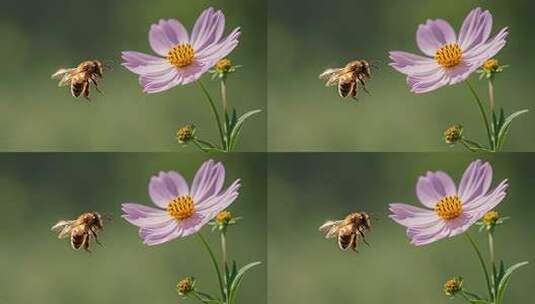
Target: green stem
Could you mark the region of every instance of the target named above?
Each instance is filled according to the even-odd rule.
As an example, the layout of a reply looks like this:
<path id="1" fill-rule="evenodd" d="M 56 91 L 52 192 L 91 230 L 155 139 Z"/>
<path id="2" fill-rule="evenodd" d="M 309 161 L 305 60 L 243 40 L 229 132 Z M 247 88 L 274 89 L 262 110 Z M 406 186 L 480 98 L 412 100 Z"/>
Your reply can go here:
<path id="1" fill-rule="evenodd" d="M 495 254 L 495 249 L 494 242 L 493 231 L 491 230 L 490 229 L 488 235 L 489 247 L 489 251 L 490 261 L 492 266 L 493 276 L 494 279 L 493 280 L 494 286 L 496 286 L 495 277 L 496 279 L 496 273 Z"/>
<path id="2" fill-rule="evenodd" d="M 462 144 L 468 149 L 473 152 L 481 151 L 490 152 L 494 152 L 484 147 L 483 147 L 477 143 L 471 140 L 464 138 L 462 138 L 461 141 Z M 470 146 L 471 145 L 473 146 Z"/>
<path id="3" fill-rule="evenodd" d="M 222 147 L 226 150 L 226 142 L 222 127 L 221 120 L 218 112 L 214 102 L 209 93 L 205 87 L 199 79 L 196 83 L 197 83 L 205 95 L 209 103 L 215 118 L 218 128 L 221 140 Z"/>
<path id="4" fill-rule="evenodd" d="M 494 112 L 495 103 L 494 100 L 494 89 L 493 80 L 492 78 L 488 80 L 488 85 L 489 103 L 490 111 L 491 113 Z"/>
<path id="5" fill-rule="evenodd" d="M 480 251 L 477 245 L 468 232 L 466 232 L 465 235 L 469 241 L 475 251 L 480 262 L 484 273 L 488 291 L 491 301 L 493 301 L 493 294 L 490 282 L 489 275 L 486 264 Z"/>
<path id="6" fill-rule="evenodd" d="M 228 257 L 227 253 L 226 234 L 224 230 L 222 231 L 221 232 L 221 244 L 222 252 L 223 266 L 223 270 L 226 275 L 227 278 L 228 276 Z M 228 285 L 228 280 L 227 283 Z"/>
<path id="7" fill-rule="evenodd" d="M 222 295 L 223 301 L 226 301 L 226 293 L 222 278 L 220 269 L 214 254 L 212 250 L 207 242 L 200 232 L 197 234 L 199 238 L 207 250 L 217 274 L 218 280 L 220 286 L 220 290 Z"/>
<path id="8" fill-rule="evenodd" d="M 207 151 L 202 145 L 201 147 L 200 141 L 196 139 L 192 139 L 192 141 L 196 147 L 202 151 L 203 152 L 207 152 Z"/>
<path id="9" fill-rule="evenodd" d="M 225 151 L 214 145 L 209 142 L 202 140 L 198 138 L 195 138 L 193 141 L 198 145 L 196 146 L 201 146 L 201 149 L 205 152 L 207 152 L 213 150 L 220 152 L 225 152 Z M 202 145 L 204 145 L 207 147 L 202 147 Z"/>
<path id="10" fill-rule="evenodd" d="M 482 104 L 481 100 L 477 94 L 477 93 L 473 87 L 467 79 L 465 82 L 472 94 L 475 99 L 476 102 L 479 109 L 484 122 L 487 134 L 488 137 L 490 150 L 494 151 L 493 137 L 492 136 L 489 123 L 486 112 Z"/>
<path id="11" fill-rule="evenodd" d="M 473 303 L 472 302 L 468 296 L 466 295 L 464 291 L 461 291 L 460 293 L 465 300 L 469 303 Z"/>
<path id="12" fill-rule="evenodd" d="M 472 152 L 476 152 L 478 150 L 468 145 L 467 141 L 463 139 L 461 139 L 461 142 L 463 145 L 464 146 L 470 151 Z"/>
<path id="13" fill-rule="evenodd" d="M 203 300 L 197 293 L 198 292 L 193 291 L 189 293 L 188 296 L 191 296 L 192 299 L 196 299 L 197 300 L 201 303 L 205 303 L 207 302 Z"/>
<path id="14" fill-rule="evenodd" d="M 227 95 L 226 82 L 224 78 L 220 80 L 221 90 L 221 95 L 224 112 L 228 120 L 228 108 Z"/>

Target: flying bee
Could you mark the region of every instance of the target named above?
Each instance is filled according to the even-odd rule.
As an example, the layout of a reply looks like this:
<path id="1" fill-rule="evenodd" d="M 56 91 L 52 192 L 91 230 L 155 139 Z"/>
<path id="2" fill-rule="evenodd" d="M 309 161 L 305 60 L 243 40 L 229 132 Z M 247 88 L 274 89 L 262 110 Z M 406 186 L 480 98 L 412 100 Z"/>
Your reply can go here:
<path id="1" fill-rule="evenodd" d="M 330 220 L 326 222 L 321 226 L 319 227 L 319 231 L 324 232 L 326 239 L 337 237 L 340 249 L 345 250 L 349 248 L 356 252 L 360 239 L 367 245 L 369 245 L 366 239 L 365 232 L 370 231 L 371 229 L 371 219 L 367 212 L 356 212 L 348 215 L 343 219 L 334 221 Z"/>
<path id="2" fill-rule="evenodd" d="M 90 85 L 93 84 L 96 90 L 100 93 L 103 93 L 99 90 L 97 81 L 103 78 L 103 72 L 105 67 L 100 60 L 90 60 L 80 63 L 76 68 L 60 69 L 51 76 L 54 79 L 60 79 L 58 86 L 70 85 L 70 90 L 73 97 L 78 98 L 81 94 L 89 101 L 90 89 Z"/>
<path id="3" fill-rule="evenodd" d="M 88 212 L 81 214 L 76 220 L 62 220 L 55 224 L 51 229 L 53 231 L 59 232 L 58 238 L 62 239 L 69 236 L 72 248 L 76 250 L 82 248 L 90 253 L 90 247 L 91 239 L 95 239 L 96 243 L 102 246 L 98 238 L 98 233 L 103 230 L 103 217 L 97 212 Z"/>
<path id="4" fill-rule="evenodd" d="M 350 96 L 356 100 L 361 87 L 366 93 L 370 94 L 366 87 L 366 83 L 371 77 L 371 68 L 369 63 L 364 60 L 356 60 L 348 63 L 345 67 L 341 68 L 327 69 L 318 77 L 321 79 L 326 80 L 326 86 L 330 86 L 337 85 L 339 95 L 344 98 Z"/>

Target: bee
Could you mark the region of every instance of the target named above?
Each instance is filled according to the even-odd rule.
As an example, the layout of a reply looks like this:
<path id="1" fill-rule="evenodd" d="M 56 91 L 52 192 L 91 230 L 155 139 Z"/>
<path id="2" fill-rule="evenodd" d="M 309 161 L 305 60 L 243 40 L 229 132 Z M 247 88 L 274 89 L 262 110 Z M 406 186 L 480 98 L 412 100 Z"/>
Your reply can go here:
<path id="1" fill-rule="evenodd" d="M 62 239 L 70 235 L 70 240 L 72 248 L 76 250 L 82 248 L 90 253 L 90 247 L 91 239 L 95 239 L 96 243 L 102 246 L 98 238 L 98 233 L 103 230 L 103 217 L 97 212 L 88 212 L 81 214 L 76 220 L 62 220 L 55 224 L 51 229 L 53 231 L 59 232 L 58 238 Z"/>
<path id="2" fill-rule="evenodd" d="M 369 245 L 366 239 L 365 232 L 370 231 L 371 229 L 371 219 L 367 212 L 356 212 L 348 215 L 342 220 L 337 220 L 335 221 L 329 220 L 319 227 L 319 231 L 324 232 L 326 239 L 337 237 L 340 249 L 345 250 L 349 248 L 356 252 L 358 247 L 359 241 L 362 240 L 367 245 Z"/>
<path id="3" fill-rule="evenodd" d="M 326 80 L 326 86 L 338 85 L 338 94 L 343 98 L 350 96 L 356 100 L 361 87 L 365 92 L 369 94 L 369 92 L 366 87 L 366 83 L 371 77 L 371 68 L 369 63 L 364 60 L 357 60 L 349 62 L 344 68 L 328 69 L 318 76 L 321 79 Z"/>
<path id="4" fill-rule="evenodd" d="M 70 85 L 70 90 L 73 97 L 78 98 L 81 94 L 89 101 L 90 89 L 90 85 L 93 84 L 96 90 L 100 93 L 103 93 L 99 90 L 97 81 L 103 78 L 103 72 L 105 67 L 100 60 L 90 60 L 80 63 L 76 68 L 60 69 L 50 76 L 54 79 L 60 79 L 58 86 Z"/>

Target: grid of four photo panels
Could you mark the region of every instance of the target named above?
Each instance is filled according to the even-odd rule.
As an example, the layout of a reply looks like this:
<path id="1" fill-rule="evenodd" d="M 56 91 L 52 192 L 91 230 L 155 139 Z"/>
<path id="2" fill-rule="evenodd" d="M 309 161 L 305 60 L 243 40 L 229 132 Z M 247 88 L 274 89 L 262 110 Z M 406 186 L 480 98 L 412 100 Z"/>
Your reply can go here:
<path id="1" fill-rule="evenodd" d="M 315 304 L 335 303 L 392 304 L 466 303 L 479 304 L 535 303 L 533 288 L 535 281 L 535 174 L 535 120 L 532 95 L 535 41 L 532 36 L 534 3 L 526 1 L 350 0 L 158 0 L 26 1 L 4 0 L 0 14 L 2 73 L 0 84 L 0 275 L 0 304 L 52 303 Z"/>

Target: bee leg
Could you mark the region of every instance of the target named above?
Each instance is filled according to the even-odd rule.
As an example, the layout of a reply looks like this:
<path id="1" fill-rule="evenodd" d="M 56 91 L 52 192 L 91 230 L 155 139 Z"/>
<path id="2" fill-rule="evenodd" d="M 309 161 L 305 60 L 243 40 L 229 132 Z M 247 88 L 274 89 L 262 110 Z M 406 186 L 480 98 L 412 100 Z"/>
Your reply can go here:
<path id="1" fill-rule="evenodd" d="M 83 247 L 85 251 L 91 253 L 90 248 L 89 250 L 90 243 L 90 239 L 89 235 L 86 234 L 84 238 L 84 240 Z"/>
<path id="2" fill-rule="evenodd" d="M 92 83 L 94 84 L 95 88 L 97 91 L 98 92 L 103 95 L 102 91 L 99 89 L 98 85 L 97 80 L 93 78 L 93 76 L 91 76 L 91 79 L 90 77 Z"/>
<path id="3" fill-rule="evenodd" d="M 358 94 L 358 90 L 359 88 L 358 83 L 355 82 L 353 89 L 351 93 L 352 100 L 353 98 L 355 101 L 359 101 L 358 96 L 357 98 Z"/>
<path id="4" fill-rule="evenodd" d="M 369 91 L 367 90 L 364 79 L 360 76 L 358 77 L 359 81 L 362 85 L 363 90 L 368 94 L 371 95 Z"/>
<path id="5" fill-rule="evenodd" d="M 368 246 L 370 246 L 366 239 L 365 235 L 362 231 L 360 234 L 362 238 L 362 241 Z"/>
<path id="6" fill-rule="evenodd" d="M 97 233 L 92 229 L 91 230 L 92 236 L 93 236 L 96 242 L 99 246 L 104 247 L 100 241 L 99 241 Z"/>
<path id="7" fill-rule="evenodd" d="M 89 82 L 85 82 L 83 86 L 82 93 L 85 99 L 89 101 L 91 101 L 89 97 L 89 92 L 90 94 L 89 87 Z"/>

